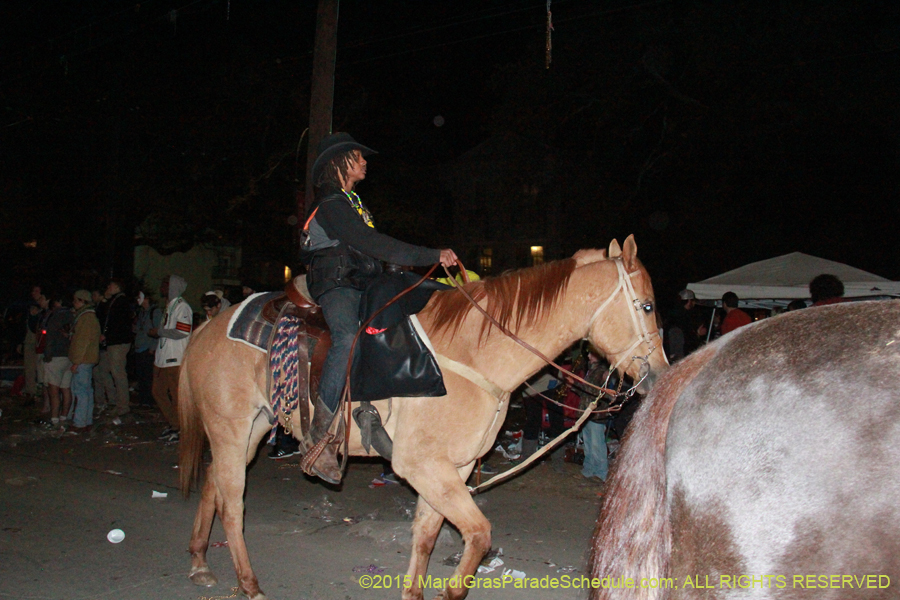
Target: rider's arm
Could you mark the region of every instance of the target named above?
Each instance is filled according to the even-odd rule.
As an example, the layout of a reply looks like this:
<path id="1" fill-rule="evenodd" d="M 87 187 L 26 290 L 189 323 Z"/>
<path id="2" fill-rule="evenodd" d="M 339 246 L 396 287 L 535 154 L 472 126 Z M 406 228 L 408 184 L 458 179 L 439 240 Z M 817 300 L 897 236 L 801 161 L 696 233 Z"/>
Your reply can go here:
<path id="1" fill-rule="evenodd" d="M 366 225 L 349 203 L 338 201 L 322 203 L 316 215 L 316 220 L 330 237 L 348 244 L 363 253 L 379 260 L 404 265 L 427 266 L 441 261 L 441 251 L 406 243 L 378 232 L 373 228 Z"/>

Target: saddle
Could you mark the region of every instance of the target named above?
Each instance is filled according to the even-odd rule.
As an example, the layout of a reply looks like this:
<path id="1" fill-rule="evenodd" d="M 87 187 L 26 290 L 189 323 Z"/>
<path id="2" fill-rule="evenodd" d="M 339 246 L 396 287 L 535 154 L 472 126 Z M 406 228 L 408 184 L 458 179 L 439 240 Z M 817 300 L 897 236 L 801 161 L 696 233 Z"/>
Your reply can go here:
<path id="1" fill-rule="evenodd" d="M 287 284 L 284 293 L 275 296 L 263 305 L 260 317 L 277 329 L 284 317 L 293 317 L 293 322 L 297 324 L 297 384 L 298 394 L 295 407 L 293 402 L 279 410 L 275 417 L 281 424 L 300 444 L 302 454 L 306 454 L 314 446 L 310 434 L 311 418 L 310 409 L 316 396 L 325 360 L 332 342 L 330 332 L 321 310 L 309 294 L 305 275 L 299 275 Z M 361 431 L 362 443 L 368 452 L 371 446 L 383 457 L 390 459 L 392 451 L 391 441 L 384 430 L 378 410 L 365 400 L 351 412 Z M 337 417 L 333 426 L 338 429 L 335 435 L 335 442 L 342 443 L 347 433 L 343 417 Z M 303 365 L 309 365 L 308 371 Z"/>
<path id="2" fill-rule="evenodd" d="M 310 408 L 310 398 L 315 398 L 324 362 L 331 344 L 330 332 L 321 310 L 311 297 L 307 288 L 305 275 L 301 275 L 288 282 L 283 293 L 275 296 L 263 305 L 260 315 L 262 319 L 276 328 L 284 317 L 293 317 L 299 326 L 296 337 L 298 349 L 297 388 L 299 392 L 295 406 L 284 406 L 275 416 L 288 433 L 294 436 L 301 444 L 304 453 L 312 444 L 309 434 L 311 421 Z"/>
<path id="3" fill-rule="evenodd" d="M 360 430 L 362 444 L 368 453 L 372 446 L 381 456 L 390 459 L 393 446 L 371 401 L 399 397 L 433 397 L 446 395 L 442 374 L 425 335 L 417 330 L 412 317 L 425 306 L 434 291 L 449 287 L 432 281 L 421 281 L 417 275 L 396 270 L 374 278 L 363 293 L 359 314 L 362 324 L 370 323 L 356 348 L 362 360 L 354 360 L 351 370 L 352 400 L 361 404 L 351 412 Z M 310 407 L 316 397 L 324 363 L 332 341 L 329 329 L 322 312 L 309 293 L 304 274 L 289 281 L 284 293 L 272 295 L 261 308 L 260 318 L 272 327 L 268 350 L 270 366 L 269 395 L 275 417 L 300 442 L 305 464 L 311 464 L 321 451 L 321 444 L 313 448 L 310 434 Z M 332 427 L 332 443 L 347 442 L 348 431 L 342 415 Z M 341 415 L 346 407 L 343 402 L 338 409 Z M 297 412 L 300 423 L 293 421 Z"/>

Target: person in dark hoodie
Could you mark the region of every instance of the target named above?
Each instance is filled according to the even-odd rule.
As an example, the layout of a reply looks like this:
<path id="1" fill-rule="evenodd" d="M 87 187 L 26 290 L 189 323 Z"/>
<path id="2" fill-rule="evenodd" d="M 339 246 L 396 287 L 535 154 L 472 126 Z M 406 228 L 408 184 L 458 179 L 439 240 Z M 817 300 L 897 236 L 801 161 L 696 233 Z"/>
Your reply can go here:
<path id="1" fill-rule="evenodd" d="M 100 361 L 98 365 L 96 388 L 96 403 L 100 406 L 115 403 L 113 424 L 121 424 L 122 418 L 130 412 L 130 399 L 129 384 L 126 368 L 127 356 L 133 340 L 132 326 L 133 314 L 130 301 L 123 291 L 123 281 L 116 279 L 111 279 L 104 294 L 106 301 L 102 307 L 98 309 L 98 318 L 101 328 L 100 349 Z"/>
<path id="2" fill-rule="evenodd" d="M 821 306 L 844 302 L 843 298 L 845 291 L 843 282 L 835 276 L 830 274 L 820 274 L 809 283 L 809 288 L 812 304 L 812 306 Z"/>
<path id="3" fill-rule="evenodd" d="M 153 397 L 169 425 L 159 438 L 170 442 L 179 440 L 179 422 L 177 401 L 178 397 L 178 383 L 180 368 L 192 329 L 193 321 L 193 310 L 187 301 L 182 296 L 187 288 L 187 284 L 184 278 L 173 274 L 162 281 L 160 288 L 160 296 L 168 299 L 161 326 L 148 332 L 150 336 L 159 338 L 154 361 L 154 369 L 152 391 Z"/>
<path id="4" fill-rule="evenodd" d="M 150 407 L 154 405 L 152 394 L 152 386 L 155 354 L 158 344 L 157 339 L 149 335 L 149 331 L 160 328 L 163 314 L 163 310 L 151 301 L 150 294 L 140 290 L 136 299 L 138 310 L 133 330 L 135 335 L 133 360 L 136 380 L 138 385 L 138 402 L 140 406 Z"/>

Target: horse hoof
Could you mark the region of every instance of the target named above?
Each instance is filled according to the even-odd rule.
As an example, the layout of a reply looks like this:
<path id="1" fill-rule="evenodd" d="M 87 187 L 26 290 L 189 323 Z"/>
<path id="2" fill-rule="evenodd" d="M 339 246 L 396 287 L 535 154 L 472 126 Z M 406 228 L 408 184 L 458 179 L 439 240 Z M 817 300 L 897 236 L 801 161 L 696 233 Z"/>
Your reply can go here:
<path id="1" fill-rule="evenodd" d="M 209 587 L 216 585 L 218 581 L 214 574 L 207 568 L 190 573 L 189 577 L 195 585 Z"/>

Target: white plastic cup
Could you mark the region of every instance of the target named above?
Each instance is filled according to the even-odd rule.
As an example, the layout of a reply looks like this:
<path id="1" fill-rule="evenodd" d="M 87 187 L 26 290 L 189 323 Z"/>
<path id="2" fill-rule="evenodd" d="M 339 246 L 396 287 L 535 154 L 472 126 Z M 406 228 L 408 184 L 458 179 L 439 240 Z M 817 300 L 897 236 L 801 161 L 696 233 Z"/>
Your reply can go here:
<path id="1" fill-rule="evenodd" d="M 125 534 L 123 530 L 119 529 L 113 529 L 107 534 L 107 538 L 109 542 L 116 544 L 122 542 L 125 538 Z"/>

